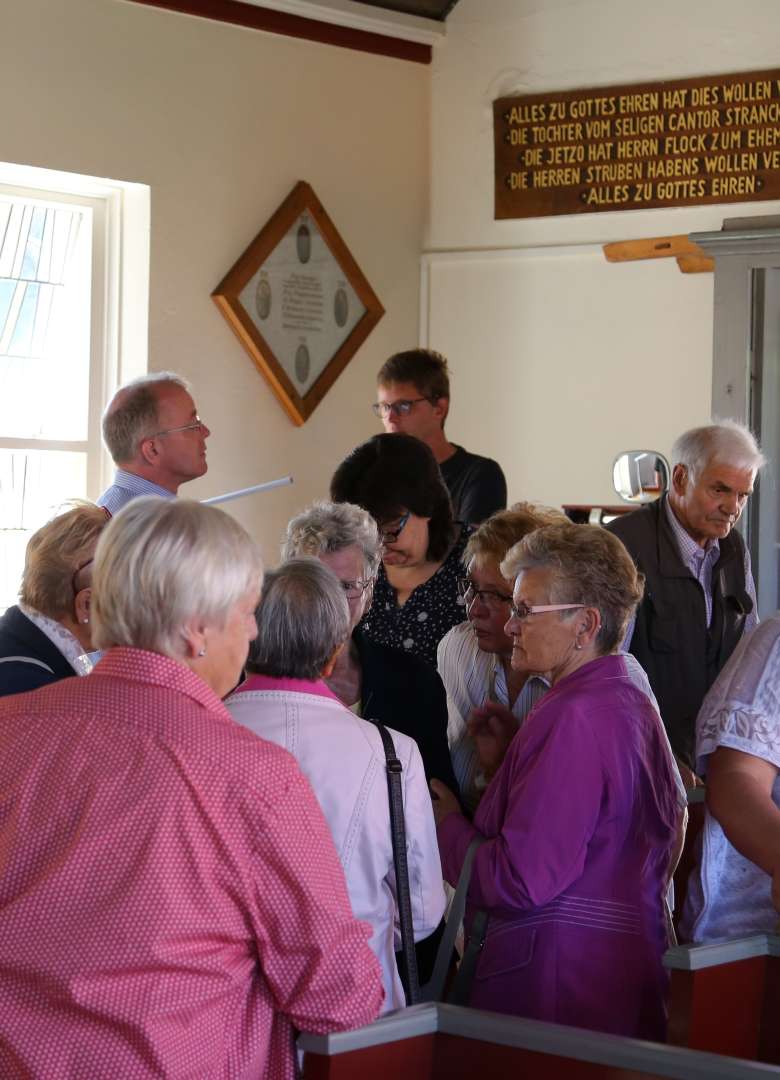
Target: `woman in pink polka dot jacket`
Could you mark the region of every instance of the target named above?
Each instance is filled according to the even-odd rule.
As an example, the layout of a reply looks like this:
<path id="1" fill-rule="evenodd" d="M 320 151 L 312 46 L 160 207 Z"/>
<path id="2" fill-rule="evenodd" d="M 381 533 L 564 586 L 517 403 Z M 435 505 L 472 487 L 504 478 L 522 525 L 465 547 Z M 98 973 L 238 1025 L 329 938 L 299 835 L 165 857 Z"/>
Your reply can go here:
<path id="1" fill-rule="evenodd" d="M 220 700 L 237 681 L 256 628 L 254 613 L 263 576 L 259 553 L 243 529 L 223 512 L 193 502 L 142 497 L 129 503 L 105 528 L 96 554 L 92 606 L 95 643 L 108 651 L 91 674 L 0 700 L 0 1002 L 0 1075 L 6 1080 L 36 1076 L 51 1080 L 209 1077 L 236 1080 L 294 1077 L 293 1031 L 296 1027 L 322 1033 L 363 1025 L 377 1016 L 384 1001 L 379 966 L 369 945 L 370 929 L 352 916 L 341 866 L 320 807 L 292 755 L 235 723 Z"/>

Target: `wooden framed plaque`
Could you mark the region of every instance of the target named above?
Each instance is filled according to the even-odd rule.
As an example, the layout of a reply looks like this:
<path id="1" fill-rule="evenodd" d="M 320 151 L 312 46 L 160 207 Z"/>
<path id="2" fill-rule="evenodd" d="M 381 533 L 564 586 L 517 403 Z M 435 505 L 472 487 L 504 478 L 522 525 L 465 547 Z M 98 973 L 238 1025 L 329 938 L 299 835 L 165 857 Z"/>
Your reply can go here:
<path id="1" fill-rule="evenodd" d="M 382 305 L 308 183 L 300 181 L 212 293 L 214 301 L 295 424 L 303 425 L 384 313 Z"/>

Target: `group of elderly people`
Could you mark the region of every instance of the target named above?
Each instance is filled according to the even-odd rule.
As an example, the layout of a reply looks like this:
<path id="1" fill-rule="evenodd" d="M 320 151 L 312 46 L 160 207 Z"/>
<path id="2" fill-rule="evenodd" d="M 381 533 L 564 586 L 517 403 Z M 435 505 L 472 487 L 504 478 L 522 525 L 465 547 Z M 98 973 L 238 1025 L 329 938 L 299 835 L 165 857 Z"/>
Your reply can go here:
<path id="1" fill-rule="evenodd" d="M 111 520 L 100 508 L 78 505 L 40 530 L 29 545 L 20 602 L 0 620 L 0 725 L 0 1074 L 4 1076 L 293 1076 L 293 1030 L 330 1031 L 361 1025 L 405 1002 L 398 970 L 398 890 L 390 831 L 385 754 L 376 720 L 389 725 L 402 772 L 409 883 L 416 940 L 436 940 L 445 907 L 443 879 L 455 886 L 469 851 L 477 845 L 468 897 L 466 937 L 478 924 L 481 950 L 469 996 L 473 1006 L 626 1035 L 665 1038 L 665 980 L 661 957 L 671 938 L 667 897 L 684 830 L 685 793 L 644 671 L 620 649 L 642 593 L 642 578 L 620 540 L 598 526 L 573 525 L 557 511 L 520 504 L 473 529 L 453 521 L 449 498 L 429 448 L 409 435 L 379 435 L 356 449 L 334 472 L 330 502 L 318 502 L 289 522 L 278 569 L 264 573 L 257 547 L 234 520 L 217 509 L 184 500 L 134 499 Z M 80 657 L 95 647 L 102 655 L 87 678 L 64 678 L 90 668 Z"/>

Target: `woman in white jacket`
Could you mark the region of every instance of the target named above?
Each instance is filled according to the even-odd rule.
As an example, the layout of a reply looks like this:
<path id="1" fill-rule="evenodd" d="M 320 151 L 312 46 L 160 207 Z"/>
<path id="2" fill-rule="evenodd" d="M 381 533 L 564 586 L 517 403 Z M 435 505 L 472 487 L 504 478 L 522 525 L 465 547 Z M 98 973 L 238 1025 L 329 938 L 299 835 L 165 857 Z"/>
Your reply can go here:
<path id="1" fill-rule="evenodd" d="M 328 568 L 313 558 L 294 559 L 266 575 L 260 606 L 257 611 L 258 637 L 252 644 L 247 668 L 250 677 L 225 702 L 235 719 L 259 735 L 290 750 L 310 782 L 328 822 L 344 869 L 354 914 L 372 926 L 371 944 L 382 966 L 386 997 L 385 1011 L 404 1006 L 404 996 L 394 957 L 400 945 L 384 748 L 376 725 L 356 716 L 340 702 L 324 682 L 349 636 L 350 616 L 342 585 Z M 419 750 L 413 739 L 391 730 L 397 756 L 401 761 L 409 875 L 415 940 L 429 936 L 438 925 L 445 903 L 433 814 Z"/>

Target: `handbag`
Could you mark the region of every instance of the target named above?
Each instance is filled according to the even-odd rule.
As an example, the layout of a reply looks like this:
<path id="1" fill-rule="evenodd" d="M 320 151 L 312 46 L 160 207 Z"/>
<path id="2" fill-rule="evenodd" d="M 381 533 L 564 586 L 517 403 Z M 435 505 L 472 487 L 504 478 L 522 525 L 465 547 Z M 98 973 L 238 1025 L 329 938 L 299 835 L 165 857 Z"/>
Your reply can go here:
<path id="1" fill-rule="evenodd" d="M 486 838 L 477 834 L 471 841 L 466 853 L 446 923 L 446 928 L 438 949 L 432 977 L 421 989 L 420 1001 L 436 1002 L 445 1000 L 444 989 L 457 934 L 464 915 L 467 896 L 474 860 L 478 849 Z M 488 912 L 479 909 L 475 914 L 456 977 L 446 997 L 448 1003 L 467 1006 L 471 987 L 478 960 L 487 934 Z"/>
<path id="2" fill-rule="evenodd" d="M 406 847 L 406 834 L 402 790 L 402 765 L 396 754 L 392 738 L 387 728 L 380 721 L 374 721 L 382 739 L 386 758 L 392 843 L 402 948 L 403 973 L 405 977 L 407 1006 L 420 1002 L 420 991 L 414 937 Z"/>

